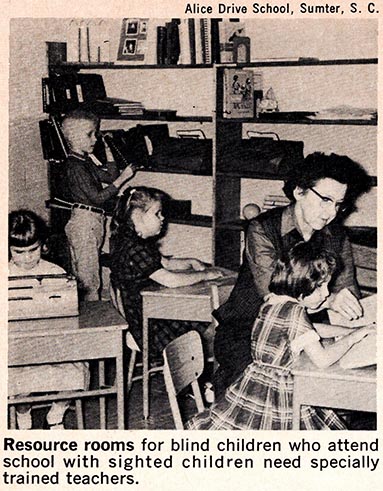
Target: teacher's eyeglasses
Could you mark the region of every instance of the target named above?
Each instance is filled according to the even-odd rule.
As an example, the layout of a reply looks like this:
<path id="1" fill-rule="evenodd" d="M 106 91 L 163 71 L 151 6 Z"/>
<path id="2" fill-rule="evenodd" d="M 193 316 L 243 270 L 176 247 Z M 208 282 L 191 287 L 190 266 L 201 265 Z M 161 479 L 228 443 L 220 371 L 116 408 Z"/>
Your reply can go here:
<path id="1" fill-rule="evenodd" d="M 320 198 L 320 205 L 323 209 L 328 210 L 335 209 L 336 212 L 344 212 L 347 208 L 347 207 L 344 202 L 336 202 L 332 199 L 328 197 L 322 195 L 312 187 L 307 188 L 312 191 L 316 196 Z"/>

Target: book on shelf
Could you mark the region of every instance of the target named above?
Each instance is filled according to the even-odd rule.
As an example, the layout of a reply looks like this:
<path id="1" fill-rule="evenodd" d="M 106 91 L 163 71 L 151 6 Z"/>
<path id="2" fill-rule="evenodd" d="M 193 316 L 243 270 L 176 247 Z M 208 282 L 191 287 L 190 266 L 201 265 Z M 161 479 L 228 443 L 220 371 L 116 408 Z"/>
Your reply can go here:
<path id="1" fill-rule="evenodd" d="M 205 18 L 200 19 L 201 39 L 202 61 L 203 64 L 211 64 L 212 60 L 211 53 L 211 26 L 210 19 Z"/>
<path id="2" fill-rule="evenodd" d="M 212 63 L 220 63 L 221 61 L 220 52 L 219 31 L 219 27 L 220 19 L 212 18 L 211 21 L 211 53 Z"/>
<path id="3" fill-rule="evenodd" d="M 195 28 L 195 20 L 193 19 L 188 19 L 189 39 L 191 64 L 196 64 L 196 47 Z"/>
<path id="4" fill-rule="evenodd" d="M 157 45 L 156 49 L 157 55 L 157 63 L 161 65 L 175 65 L 179 62 L 181 47 L 180 32 L 179 27 L 181 23 L 180 19 L 171 19 L 170 21 L 165 23 L 166 24 L 157 26 Z"/>
<path id="5" fill-rule="evenodd" d="M 290 204 L 290 201 L 286 196 L 282 195 L 274 195 L 270 194 L 265 197 L 263 204 L 262 211 L 264 211 L 275 208 L 276 207 L 286 206 Z"/>
<path id="6" fill-rule="evenodd" d="M 180 46 L 179 27 L 180 19 L 172 19 L 170 22 L 166 23 L 167 33 L 166 61 L 166 65 L 176 65 L 178 62 L 180 54 Z"/>
<path id="7" fill-rule="evenodd" d="M 180 26 L 179 24 L 179 29 L 180 49 L 179 64 L 191 64 L 192 62 L 191 52 L 192 50 L 191 44 L 191 40 L 189 28 L 189 20 L 193 19 L 181 19 Z"/>
<path id="8" fill-rule="evenodd" d="M 199 65 L 203 63 L 202 58 L 202 47 L 201 34 L 200 23 L 200 19 L 195 19 L 195 34 L 196 64 Z"/>
<path id="9" fill-rule="evenodd" d="M 166 60 L 167 38 L 167 28 L 164 26 L 157 26 L 157 62 L 160 66 L 161 65 L 165 64 Z"/>
<path id="10" fill-rule="evenodd" d="M 244 70 L 232 68 L 233 69 L 225 69 L 224 73 L 223 88 L 223 117 L 228 119 L 245 118 L 254 118 L 253 76 L 252 70 Z"/>
<path id="11" fill-rule="evenodd" d="M 143 115 L 144 111 L 144 108 L 141 102 L 125 100 L 116 98 L 110 98 L 108 97 L 104 99 L 98 99 L 93 102 L 91 108 L 98 114 L 109 114 L 132 115 Z"/>

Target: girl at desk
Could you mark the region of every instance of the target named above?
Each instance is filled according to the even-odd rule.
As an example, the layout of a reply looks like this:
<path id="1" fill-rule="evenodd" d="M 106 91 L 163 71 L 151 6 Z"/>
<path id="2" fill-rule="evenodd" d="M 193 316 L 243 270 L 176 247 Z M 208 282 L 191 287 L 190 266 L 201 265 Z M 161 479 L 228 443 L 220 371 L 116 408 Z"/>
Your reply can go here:
<path id="1" fill-rule="evenodd" d="M 41 254 L 47 235 L 45 222 L 37 215 L 31 211 L 25 210 L 20 210 L 9 213 L 9 252 L 10 258 L 8 266 L 10 276 L 51 275 L 66 273 L 62 268 L 41 258 Z M 86 363 L 79 362 L 73 363 L 49 364 L 10 368 L 8 375 L 8 396 L 16 401 L 18 397 L 25 397 L 32 393 L 62 392 L 76 390 L 86 390 L 89 384 L 89 378 L 88 367 Z M 46 417 L 48 429 L 64 429 L 63 419 L 70 402 L 67 399 L 53 402 Z M 19 404 L 16 411 L 18 428 L 25 430 L 32 428 L 31 404 Z"/>
<path id="2" fill-rule="evenodd" d="M 212 280 L 222 276 L 220 271 L 213 269 L 206 269 L 205 265 L 197 259 L 176 259 L 162 256 L 159 249 L 158 240 L 160 234 L 164 227 L 164 217 L 162 213 L 163 202 L 168 197 L 161 191 L 153 188 L 143 187 L 137 187 L 131 189 L 127 189 L 120 198 L 115 210 L 111 225 L 110 252 L 111 286 L 114 293 L 122 304 L 125 317 L 129 324 L 129 329 L 140 349 L 142 348 L 142 303 L 140 291 L 151 284 L 157 284 L 169 287 L 188 286 L 204 280 Z M 204 339 L 209 339 L 208 323 L 185 321 L 163 320 L 152 320 L 150 322 L 150 355 L 154 360 L 161 356 L 163 350 L 170 341 L 190 330 L 198 330 Z"/>
<path id="3" fill-rule="evenodd" d="M 327 337 L 346 333 L 337 342 L 323 347 L 320 341 L 320 335 L 314 328 L 307 315 L 307 309 L 315 310 L 325 301 L 329 294 L 328 285 L 335 268 L 335 259 L 329 252 L 316 249 L 310 242 L 300 242 L 290 250 L 286 259 L 277 261 L 270 283 L 270 294 L 266 297 L 253 327 L 251 348 L 253 361 L 210 410 L 202 413 L 189 422 L 189 429 L 230 430 L 234 429 L 287 430 L 292 428 L 292 413 L 293 379 L 291 367 L 303 350 L 315 365 L 321 368 L 328 367 L 337 361 L 356 343 L 374 329 L 369 326 L 355 330 L 336 327 L 332 330 L 328 327 Z M 303 406 L 301 414 L 301 429 L 311 430 L 318 429 L 347 429 L 335 412 L 329 409 Z"/>

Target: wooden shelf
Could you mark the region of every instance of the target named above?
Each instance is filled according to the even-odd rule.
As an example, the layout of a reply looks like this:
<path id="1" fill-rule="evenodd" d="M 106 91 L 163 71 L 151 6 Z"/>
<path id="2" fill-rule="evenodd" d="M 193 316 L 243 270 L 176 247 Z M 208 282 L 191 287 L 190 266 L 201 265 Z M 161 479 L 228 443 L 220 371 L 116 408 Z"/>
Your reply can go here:
<path id="1" fill-rule="evenodd" d="M 219 223 L 216 224 L 216 228 L 222 230 L 243 231 L 246 227 L 247 221 L 243 219 L 239 219 L 237 220 L 227 221 Z"/>
<path id="2" fill-rule="evenodd" d="M 378 64 L 378 58 L 354 59 L 324 60 L 308 59 L 302 58 L 297 60 L 281 60 L 257 61 L 246 63 L 233 64 L 233 63 L 213 65 L 214 64 L 188 64 L 170 65 L 148 64 L 136 64 L 105 62 L 95 63 L 73 62 L 65 62 L 49 65 L 49 70 L 62 69 L 66 68 L 79 70 L 84 69 L 104 69 L 119 70 L 140 69 L 140 70 L 151 69 L 210 69 L 216 66 L 220 69 L 231 68 L 247 68 L 270 67 L 318 66 L 337 65 Z"/>
<path id="3" fill-rule="evenodd" d="M 177 116 L 170 118 L 166 118 L 165 116 L 161 116 L 133 115 L 109 114 L 98 114 L 99 117 L 104 120 L 121 120 L 144 121 L 154 121 L 177 122 L 212 122 L 213 118 L 209 116 Z"/>
<path id="4" fill-rule="evenodd" d="M 220 64 L 219 69 L 230 68 L 247 68 L 270 67 L 288 67 L 311 66 L 346 65 L 378 64 L 378 58 L 342 59 L 337 59 L 323 60 L 308 58 L 302 58 L 295 60 L 268 60 L 263 61 L 261 60 L 248 63 L 232 64 Z"/>
<path id="5" fill-rule="evenodd" d="M 224 171 L 218 171 L 217 169 L 216 176 L 236 177 L 242 179 L 251 179 L 274 180 L 284 180 L 287 176 L 272 174 L 268 175 L 264 173 L 259 173 L 251 171 L 236 170 Z"/>
<path id="6" fill-rule="evenodd" d="M 177 224 L 194 226 L 210 228 L 212 227 L 212 217 L 210 216 L 198 215 L 190 215 L 189 217 L 181 218 L 169 218 L 168 221 L 170 223 Z"/>
<path id="7" fill-rule="evenodd" d="M 170 65 L 148 64 L 137 64 L 109 63 L 107 62 L 93 63 L 67 62 L 63 62 L 58 64 L 50 64 L 48 68 L 50 71 L 66 69 L 77 70 L 87 69 L 94 70 L 92 69 L 107 70 L 118 70 L 137 69 L 141 70 L 150 69 L 198 69 L 209 69 L 213 68 L 213 64 L 194 64 L 196 65 L 188 64 Z"/>
<path id="8" fill-rule="evenodd" d="M 168 174 L 182 174 L 189 175 L 202 176 L 211 177 L 213 173 L 203 172 L 198 172 L 185 169 L 178 169 L 167 167 L 165 168 L 157 168 L 139 169 L 139 172 L 165 173 Z M 185 157 L 185 162 L 187 162 L 187 157 Z"/>
<path id="9" fill-rule="evenodd" d="M 377 119 L 366 120 L 364 119 L 316 119 L 315 120 L 309 119 L 305 119 L 293 121 L 284 119 L 278 119 L 274 118 L 266 119 L 267 118 L 260 119 L 238 118 L 232 119 L 217 117 L 217 122 L 222 123 L 232 123 L 234 122 L 239 123 L 262 124 L 266 124 L 273 125 L 271 124 L 302 125 L 343 125 L 370 126 L 377 126 Z"/>

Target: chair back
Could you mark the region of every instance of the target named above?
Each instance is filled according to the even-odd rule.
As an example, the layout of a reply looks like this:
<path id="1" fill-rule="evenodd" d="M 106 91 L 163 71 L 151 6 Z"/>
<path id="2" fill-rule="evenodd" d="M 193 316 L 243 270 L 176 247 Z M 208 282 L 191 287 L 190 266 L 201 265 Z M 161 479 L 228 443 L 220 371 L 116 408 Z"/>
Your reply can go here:
<path id="1" fill-rule="evenodd" d="M 163 371 L 166 388 L 176 429 L 183 429 L 183 424 L 178 403 L 177 396 L 183 389 L 190 385 L 192 388 L 198 412 L 202 412 L 205 409 L 198 383 L 198 379 L 204 368 L 204 358 L 201 337 L 197 331 L 190 331 L 174 340 L 168 344 L 163 353 L 164 362 Z"/>

